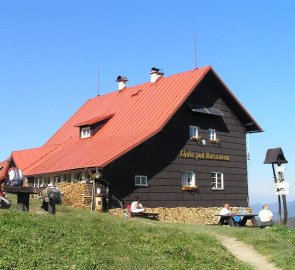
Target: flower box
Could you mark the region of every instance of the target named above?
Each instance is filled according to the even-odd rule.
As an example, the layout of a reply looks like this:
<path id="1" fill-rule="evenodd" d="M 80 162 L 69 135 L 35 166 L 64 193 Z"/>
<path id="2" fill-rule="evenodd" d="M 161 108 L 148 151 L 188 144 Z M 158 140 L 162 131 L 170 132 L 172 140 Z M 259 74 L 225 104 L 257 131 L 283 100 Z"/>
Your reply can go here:
<path id="1" fill-rule="evenodd" d="M 216 144 L 220 143 L 220 139 L 215 139 L 217 140 L 209 140 L 210 143 L 215 143 Z"/>
<path id="2" fill-rule="evenodd" d="M 196 186 L 183 186 L 182 185 L 181 190 L 186 191 L 193 191 L 197 190 L 198 186 L 199 185 L 194 185 Z"/>
<path id="3" fill-rule="evenodd" d="M 202 138 L 200 137 L 192 137 L 191 139 L 192 141 L 201 142 L 202 140 Z"/>

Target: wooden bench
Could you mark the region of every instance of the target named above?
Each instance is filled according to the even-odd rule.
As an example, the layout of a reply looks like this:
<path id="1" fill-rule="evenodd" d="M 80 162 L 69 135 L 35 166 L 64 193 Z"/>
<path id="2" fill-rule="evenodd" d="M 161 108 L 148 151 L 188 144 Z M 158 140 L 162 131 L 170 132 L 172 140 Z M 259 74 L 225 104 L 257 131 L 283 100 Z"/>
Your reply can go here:
<path id="1" fill-rule="evenodd" d="M 23 186 L 4 186 L 2 190 L 8 193 L 12 193 L 17 194 L 17 210 L 20 211 L 29 211 L 29 208 L 30 194 L 38 194 L 44 189 L 30 186 L 29 187 Z"/>
<path id="2" fill-rule="evenodd" d="M 131 210 L 131 206 L 129 203 L 126 208 L 127 213 L 130 218 L 136 218 L 136 217 L 140 218 L 144 218 L 154 220 L 159 220 L 159 214 L 157 213 L 149 213 L 145 212 L 137 213 L 133 213 Z"/>
<path id="3" fill-rule="evenodd" d="M 131 218 L 135 218 L 136 217 L 149 219 L 154 220 L 158 220 L 159 218 L 158 216 L 160 215 L 157 213 L 145 213 L 147 212 L 139 213 L 132 213 L 131 211 L 130 216 Z"/>
<path id="4" fill-rule="evenodd" d="M 215 215 L 220 217 L 218 224 L 220 225 L 227 224 L 231 226 L 246 226 L 247 221 L 248 221 L 249 219 L 254 227 L 258 225 L 257 224 L 255 217 L 258 215 L 256 214 L 231 214 L 229 215 Z M 234 219 L 235 216 L 239 216 L 241 219 L 241 220 L 238 224 Z"/>

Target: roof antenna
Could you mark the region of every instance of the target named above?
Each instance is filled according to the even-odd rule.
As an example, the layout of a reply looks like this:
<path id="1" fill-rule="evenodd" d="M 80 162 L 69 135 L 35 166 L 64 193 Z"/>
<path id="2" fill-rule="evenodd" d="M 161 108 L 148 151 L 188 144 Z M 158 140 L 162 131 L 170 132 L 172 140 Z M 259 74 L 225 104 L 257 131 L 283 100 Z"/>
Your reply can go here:
<path id="1" fill-rule="evenodd" d="M 195 65 L 195 69 L 199 68 L 197 66 L 197 59 L 196 44 L 196 34 L 194 34 L 194 51 Z"/>
<path id="2" fill-rule="evenodd" d="M 99 67 L 97 70 L 97 96 L 99 96 Z"/>

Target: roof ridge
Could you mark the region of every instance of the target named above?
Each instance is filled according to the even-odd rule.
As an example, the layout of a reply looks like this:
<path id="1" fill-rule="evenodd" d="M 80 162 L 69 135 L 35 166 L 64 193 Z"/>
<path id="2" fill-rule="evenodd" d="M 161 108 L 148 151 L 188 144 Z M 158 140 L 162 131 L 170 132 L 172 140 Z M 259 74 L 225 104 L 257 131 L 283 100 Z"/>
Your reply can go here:
<path id="1" fill-rule="evenodd" d="M 101 95 L 98 95 L 88 99 L 87 101 L 96 99 L 102 97 L 103 97 L 120 92 L 126 92 L 126 91 L 136 87 L 137 88 L 144 86 L 142 85 L 146 85 L 155 84 L 148 81 L 144 82 L 139 84 L 128 86 L 121 90 L 117 90 L 111 91 Z M 174 76 L 179 76 L 179 75 L 187 73 L 196 71 L 197 70 L 205 69 L 210 68 L 210 69 L 212 68 L 211 65 L 206 65 L 208 66 L 204 66 L 181 72 L 175 73 L 165 77 L 165 76 L 160 78 L 163 79 L 168 79 Z"/>

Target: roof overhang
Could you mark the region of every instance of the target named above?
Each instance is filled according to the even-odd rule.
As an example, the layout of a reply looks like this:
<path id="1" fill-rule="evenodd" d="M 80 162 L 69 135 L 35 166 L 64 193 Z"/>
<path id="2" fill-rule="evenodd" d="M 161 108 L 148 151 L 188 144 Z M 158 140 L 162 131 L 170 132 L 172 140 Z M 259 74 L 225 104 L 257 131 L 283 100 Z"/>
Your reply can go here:
<path id="1" fill-rule="evenodd" d="M 235 96 L 232 92 L 214 70 L 212 67 L 209 72 L 207 74 L 208 78 L 213 79 L 215 78 L 215 83 L 217 87 L 220 86 L 219 89 L 224 93 L 221 93 L 224 101 L 225 101 L 240 121 L 244 127 L 247 133 L 256 133 L 265 131 L 261 128 L 261 127 L 252 116 L 241 103 Z"/>
<path id="2" fill-rule="evenodd" d="M 101 116 L 90 119 L 82 122 L 75 125 L 76 127 L 89 126 L 96 124 L 105 120 L 108 120 L 114 116 L 114 114 L 110 114 L 110 115 Z"/>

